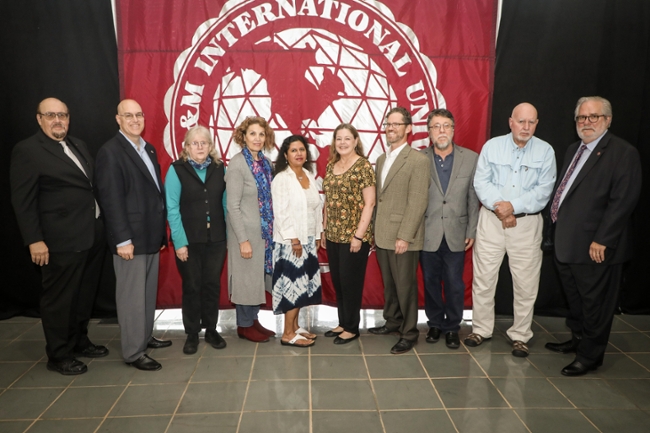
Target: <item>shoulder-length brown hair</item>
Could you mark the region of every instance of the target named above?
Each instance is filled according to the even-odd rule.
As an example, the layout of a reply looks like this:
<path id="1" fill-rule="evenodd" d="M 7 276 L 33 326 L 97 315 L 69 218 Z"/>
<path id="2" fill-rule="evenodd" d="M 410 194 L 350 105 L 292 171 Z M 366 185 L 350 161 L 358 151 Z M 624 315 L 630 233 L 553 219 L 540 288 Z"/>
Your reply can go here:
<path id="1" fill-rule="evenodd" d="M 330 146 L 330 150 L 328 162 L 334 164 L 340 160 L 340 156 L 336 148 L 336 133 L 342 129 L 346 129 L 351 132 L 353 136 L 357 141 L 355 148 L 355 153 L 360 156 L 366 158 L 364 154 L 363 145 L 359 137 L 359 134 L 356 128 L 350 124 L 346 123 L 341 123 L 333 132 L 332 141 Z"/>
<path id="2" fill-rule="evenodd" d="M 183 149 L 180 154 L 180 158 L 184 161 L 187 161 L 189 157 L 189 148 L 192 142 L 196 136 L 200 136 L 205 137 L 209 145 L 209 155 L 214 162 L 218 165 L 222 162 L 220 157 L 216 150 L 210 131 L 204 126 L 200 125 L 196 125 L 188 130 L 185 135 L 183 142 L 184 144 Z"/>
<path id="3" fill-rule="evenodd" d="M 256 124 L 261 126 L 265 131 L 265 140 L 263 148 L 266 151 L 273 149 L 275 145 L 275 138 L 274 133 L 264 118 L 255 116 L 249 116 L 238 126 L 233 133 L 233 141 L 239 145 L 243 149 L 245 146 L 245 135 L 249 126 Z"/>

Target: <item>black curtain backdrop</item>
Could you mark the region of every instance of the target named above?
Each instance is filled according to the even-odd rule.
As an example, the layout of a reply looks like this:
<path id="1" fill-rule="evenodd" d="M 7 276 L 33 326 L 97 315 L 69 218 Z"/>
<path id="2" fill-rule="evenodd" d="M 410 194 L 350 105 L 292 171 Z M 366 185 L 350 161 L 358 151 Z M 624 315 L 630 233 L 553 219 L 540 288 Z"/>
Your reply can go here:
<path id="1" fill-rule="evenodd" d="M 643 218 L 650 203 L 648 183 L 650 159 L 650 2 L 643 0 L 526 0 L 504 0 L 497 48 L 491 136 L 508 133 L 508 118 L 515 104 L 526 101 L 537 106 L 540 120 L 536 135 L 554 145 L 558 166 L 562 165 L 566 149 L 577 137 L 572 119 L 575 102 L 580 96 L 601 95 L 613 103 L 614 116 L 611 131 L 639 147 L 645 176 L 640 204 L 634 215 L 637 236 L 636 257 L 627 267 L 620 308 L 627 313 L 650 313 L 650 293 L 647 288 L 645 264 L 650 254 L 644 246 L 650 241 L 650 229 Z M 3 64 L 0 73 L 0 144 L 3 155 L 0 182 L 0 219 L 4 231 L 0 296 L 0 319 L 20 315 L 37 315 L 40 286 L 39 270 L 30 262 L 27 248 L 23 246 L 10 202 L 9 159 L 12 148 L 17 142 L 35 133 L 38 128 L 35 115 L 37 103 L 46 97 L 56 97 L 67 103 L 71 114 L 70 134 L 85 140 L 93 153 L 118 130 L 114 118 L 119 95 L 117 52 L 110 0 L 35 0 L 28 2 L 1 0 L 0 43 Z M 544 258 L 536 314 L 562 315 L 566 309 L 564 299 L 550 255 Z M 109 259 L 95 313 L 96 318 L 114 314 L 113 274 Z M 497 312 L 504 314 L 512 313 L 511 277 L 505 265 L 501 271 L 497 296 Z"/>

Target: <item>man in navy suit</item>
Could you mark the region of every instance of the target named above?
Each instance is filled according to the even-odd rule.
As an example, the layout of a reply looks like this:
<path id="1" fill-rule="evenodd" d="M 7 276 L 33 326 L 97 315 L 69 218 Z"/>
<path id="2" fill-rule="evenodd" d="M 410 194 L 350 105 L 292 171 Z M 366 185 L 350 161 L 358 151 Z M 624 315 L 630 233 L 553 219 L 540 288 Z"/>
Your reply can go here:
<path id="1" fill-rule="evenodd" d="M 125 362 L 141 370 L 153 371 L 161 369 L 161 364 L 145 354 L 146 348 L 159 348 L 171 345 L 171 341 L 158 340 L 152 335 L 157 294 L 159 259 L 159 252 L 166 244 L 166 212 L 163 185 L 155 148 L 141 137 L 145 125 L 144 112 L 135 100 L 125 99 L 118 105 L 116 119 L 120 129 L 116 136 L 103 145 L 97 156 L 97 181 L 100 203 L 105 214 L 108 244 L 112 252 L 116 278 L 116 304 L 121 333 L 122 356 Z"/>
<path id="2" fill-rule="evenodd" d="M 576 359 L 560 372 L 567 376 L 579 376 L 602 365 L 616 307 L 624 262 L 632 258 L 630 218 L 639 198 L 641 189 L 641 168 L 639 155 L 636 149 L 624 140 L 608 132 L 612 119 L 611 103 L 602 97 L 582 97 L 578 102 L 575 111 L 576 130 L 581 140 L 569 146 L 560 175 L 557 180 L 550 209 L 551 220 L 555 222 L 555 261 L 569 305 L 569 312 L 566 322 L 572 333 L 572 339 L 563 343 L 547 343 L 545 348 L 558 353 L 576 353 Z"/>
<path id="3" fill-rule="evenodd" d="M 104 229 L 93 190 L 93 160 L 84 142 L 68 135 L 69 113 L 66 104 L 56 98 L 47 98 L 39 104 L 36 115 L 41 131 L 16 145 L 12 152 L 10 173 L 13 205 L 24 242 L 29 248 L 32 262 L 41 267 L 42 281 L 40 308 L 48 358 L 47 369 L 66 375 L 81 374 L 87 372 L 87 366 L 75 357 L 80 356 L 97 358 L 109 355 L 106 347 L 92 344 L 88 338 L 88 325 L 97 291 L 105 250 Z"/>

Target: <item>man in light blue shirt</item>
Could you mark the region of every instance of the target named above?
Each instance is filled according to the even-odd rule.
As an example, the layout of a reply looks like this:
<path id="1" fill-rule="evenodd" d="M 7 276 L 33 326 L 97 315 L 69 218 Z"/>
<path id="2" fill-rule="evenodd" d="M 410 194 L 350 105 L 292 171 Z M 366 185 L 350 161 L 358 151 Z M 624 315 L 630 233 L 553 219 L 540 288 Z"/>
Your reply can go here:
<path id="1" fill-rule="evenodd" d="M 513 344 L 512 355 L 525 358 L 528 354 L 527 343 L 533 335 L 531 328 L 534 304 L 538 291 L 542 257 L 541 244 L 543 223 L 540 213 L 549 200 L 556 178 L 556 165 L 554 151 L 548 143 L 534 136 L 538 121 L 536 108 L 529 103 L 521 103 L 515 107 L 509 120 L 510 134 L 493 138 L 484 145 L 480 154 L 474 179 L 474 185 L 477 195 L 483 206 L 480 212 L 473 254 L 473 331 L 464 341 L 467 346 L 474 347 L 491 338 L 494 325 L 494 301 L 499 269 L 504 256 L 507 252 L 513 281 L 513 302 L 514 322 L 507 333 Z"/>

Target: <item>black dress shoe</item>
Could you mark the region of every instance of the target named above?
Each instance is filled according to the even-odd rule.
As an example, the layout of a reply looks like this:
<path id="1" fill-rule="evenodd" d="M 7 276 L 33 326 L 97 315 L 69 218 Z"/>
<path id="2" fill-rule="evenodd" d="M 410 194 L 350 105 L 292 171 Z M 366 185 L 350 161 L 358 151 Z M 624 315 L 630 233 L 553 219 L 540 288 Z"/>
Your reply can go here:
<path id="1" fill-rule="evenodd" d="M 588 366 L 576 360 L 562 369 L 561 374 L 565 376 L 580 376 L 585 374 L 590 371 L 595 370 L 598 368 L 597 364 L 592 365 Z"/>
<path id="2" fill-rule="evenodd" d="M 446 342 L 446 346 L 451 349 L 457 349 L 460 347 L 460 343 L 459 336 L 457 332 L 447 332 L 445 338 Z"/>
<path id="3" fill-rule="evenodd" d="M 77 375 L 82 374 L 87 372 L 87 366 L 83 362 L 73 358 L 73 359 L 58 362 L 50 361 L 47 362 L 47 368 L 48 370 L 57 372 L 63 375 Z"/>
<path id="4" fill-rule="evenodd" d="M 95 345 L 91 343 L 84 348 L 74 348 L 74 355 L 77 357 L 98 358 L 107 356 L 109 354 L 109 350 L 105 346 L 99 345 Z"/>
<path id="5" fill-rule="evenodd" d="M 340 335 L 336 336 L 336 337 L 333 341 L 334 344 L 341 345 L 349 343 L 354 340 L 356 340 L 360 336 L 359 332 L 352 337 L 345 339 L 346 338 L 341 338 Z"/>
<path id="6" fill-rule="evenodd" d="M 549 350 L 554 352 L 563 354 L 572 353 L 576 352 L 579 341 L 573 340 L 574 339 L 561 343 L 554 343 L 550 342 L 545 344 L 545 348 Z"/>
<path id="7" fill-rule="evenodd" d="M 377 335 L 386 335 L 397 332 L 397 330 L 392 330 L 388 328 L 384 325 L 385 326 L 369 328 L 368 331 L 369 333 Z"/>
<path id="8" fill-rule="evenodd" d="M 132 362 L 126 362 L 126 364 L 134 367 L 140 370 L 147 371 L 156 371 L 161 369 L 162 365 L 156 361 L 145 354 L 136 360 Z"/>
<path id="9" fill-rule="evenodd" d="M 218 349 L 222 349 L 226 347 L 227 343 L 219 333 L 215 330 L 206 330 L 205 336 L 204 338 L 206 342 L 210 344 L 213 348 Z"/>
<path id="10" fill-rule="evenodd" d="M 323 336 L 328 337 L 336 337 L 340 335 L 343 331 L 337 332 L 338 331 L 329 330 L 323 334 L 325 335 Z"/>
<path id="11" fill-rule="evenodd" d="M 188 334 L 185 342 L 183 348 L 183 353 L 186 354 L 191 355 L 189 354 L 194 354 L 198 351 L 198 347 L 199 341 L 198 334 Z"/>
<path id="12" fill-rule="evenodd" d="M 156 349 L 161 348 L 168 347 L 172 345 L 172 341 L 170 340 L 161 340 L 156 338 L 152 336 L 149 340 L 146 347 Z"/>
<path id="13" fill-rule="evenodd" d="M 416 341 L 413 341 L 402 338 L 400 338 L 400 340 L 392 347 L 390 352 L 393 354 L 400 354 L 405 353 L 411 350 L 416 343 Z"/>
<path id="14" fill-rule="evenodd" d="M 426 340 L 427 343 L 435 343 L 439 340 L 441 332 L 440 328 L 435 327 L 431 327 L 427 333 Z"/>

